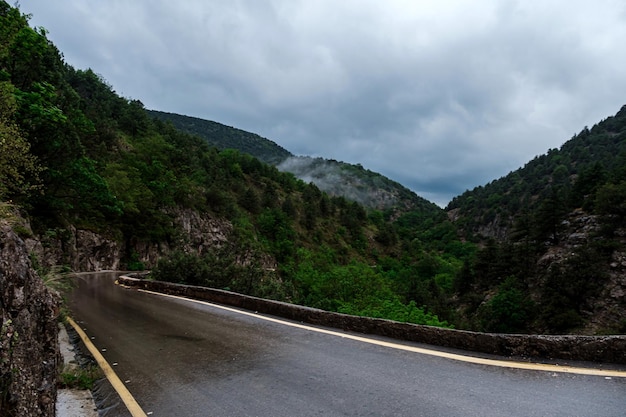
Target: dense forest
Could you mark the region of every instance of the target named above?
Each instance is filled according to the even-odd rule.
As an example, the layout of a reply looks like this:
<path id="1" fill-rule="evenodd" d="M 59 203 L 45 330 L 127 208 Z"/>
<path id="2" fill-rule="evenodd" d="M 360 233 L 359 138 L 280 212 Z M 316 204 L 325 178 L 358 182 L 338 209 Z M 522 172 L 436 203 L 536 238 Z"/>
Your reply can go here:
<path id="1" fill-rule="evenodd" d="M 483 243 L 483 247 L 457 278 L 457 291 L 466 307 L 464 316 L 480 320 L 487 330 L 510 332 L 534 330 L 552 333 L 566 332 L 586 326 L 599 309 L 611 305 L 604 322 L 606 327 L 595 331 L 626 333 L 626 304 L 623 296 L 626 283 L 622 266 L 625 247 L 624 232 L 626 213 L 626 105 L 616 115 L 608 118 L 589 129 L 585 128 L 559 149 L 552 149 L 504 177 L 455 198 L 447 208 L 462 236 Z M 485 303 L 483 294 L 496 294 Z"/>
<path id="2" fill-rule="evenodd" d="M 18 207 L 33 228 L 16 230 L 23 235 L 56 236 L 62 239 L 70 227 L 92 231 L 120 242 L 123 248 L 123 265 L 130 269 L 151 269 L 153 278 L 214 287 L 341 312 L 434 325 L 489 331 L 526 332 L 624 332 L 623 303 L 606 305 L 602 311 L 617 311 L 617 320 L 603 321 L 594 328 L 586 326 L 599 314 L 589 305 L 605 296 L 607 282 L 618 285 L 608 269 L 625 245 L 616 232 L 625 225 L 626 177 L 621 145 L 624 141 L 625 110 L 575 137 L 558 151 L 552 150 L 504 178 L 457 197 L 445 211 L 420 198 L 415 205 L 374 209 L 343 195 L 333 195 L 274 166 L 273 151 L 288 155 L 279 145 L 269 147 L 268 159 L 261 160 L 251 155 L 268 149 L 262 137 L 218 124 L 210 124 L 214 137 L 232 140 L 228 146 L 176 128 L 172 123 L 145 109 L 140 100 L 120 97 L 94 69 L 74 69 L 47 38 L 45 29 L 29 27 L 29 16 L 0 0 L 0 207 Z M 179 210 L 193 210 L 231 224 L 227 242 L 203 253 L 182 250 L 182 233 L 172 220 Z M 140 255 L 142 244 L 167 242 L 159 260 L 152 265 Z M 568 243 L 576 223 L 571 213 L 586 219 L 584 243 L 573 248 Z M 545 255 L 562 246 L 572 255 L 547 259 Z M 375 174 L 355 165 L 354 172 L 377 181 Z"/>
<path id="3" fill-rule="evenodd" d="M 180 131 L 195 135 L 204 139 L 211 145 L 219 149 L 236 149 L 244 153 L 251 155 L 264 162 L 273 165 L 277 165 L 293 155 L 289 151 L 272 141 L 255 134 L 239 129 L 227 126 L 220 123 L 203 119 L 155 110 L 148 110 L 148 113 L 153 117 L 165 122 L 169 122 Z"/>
<path id="4" fill-rule="evenodd" d="M 258 158 L 262 161 L 276 166 L 282 171 L 291 173 L 301 180 L 314 183 L 321 190 L 333 196 L 342 196 L 359 203 L 367 208 L 379 210 L 393 210 L 397 212 L 404 212 L 418 209 L 433 212 L 438 211 L 438 206 L 420 197 L 410 190 L 398 183 L 378 173 L 365 169 L 361 164 L 354 164 L 318 157 L 295 156 L 269 139 L 263 138 L 258 135 L 215 122 L 187 116 L 150 110 L 150 114 L 162 121 L 171 122 L 173 126 L 179 130 L 199 136 L 218 149 L 235 149 Z"/>
<path id="5" fill-rule="evenodd" d="M 563 214 L 580 207 L 589 213 L 608 214 L 619 214 L 611 212 L 607 193 L 619 197 L 613 193 L 623 180 L 626 161 L 626 151 L 624 147 L 626 124 L 626 105 L 616 115 L 608 118 L 589 129 L 586 127 L 559 149 L 550 149 L 546 154 L 536 157 L 521 168 L 484 186 L 478 187 L 455 198 L 450 202 L 446 210 L 454 210 L 459 217 L 463 218 L 462 226 L 468 236 L 481 234 L 485 237 L 493 237 L 504 236 L 515 228 L 515 222 L 526 216 L 547 210 L 547 206 L 554 206 L 556 210 Z M 481 226 L 498 223 L 493 233 L 481 233 Z"/>

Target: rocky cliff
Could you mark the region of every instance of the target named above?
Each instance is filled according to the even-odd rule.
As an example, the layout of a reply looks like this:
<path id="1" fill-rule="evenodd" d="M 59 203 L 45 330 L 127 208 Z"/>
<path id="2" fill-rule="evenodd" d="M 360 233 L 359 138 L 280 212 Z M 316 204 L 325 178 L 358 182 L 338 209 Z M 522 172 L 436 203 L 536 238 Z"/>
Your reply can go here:
<path id="1" fill-rule="evenodd" d="M 219 247 L 229 240 L 233 225 L 227 220 L 216 218 L 209 214 L 187 209 L 174 209 L 166 214 L 172 219 L 172 223 L 179 232 L 175 242 L 145 242 L 130 238 L 126 243 L 113 237 L 86 230 L 78 229 L 71 225 L 65 229 L 53 229 L 40 236 L 32 236 L 26 239 L 28 250 L 45 269 L 57 266 L 65 266 L 75 272 L 92 272 L 104 270 L 117 270 L 128 269 L 123 260 L 129 253 L 133 253 L 136 261 L 141 262 L 148 270 L 157 264 L 158 259 L 176 249 L 189 253 L 204 253 L 214 247 Z M 22 228 L 29 230 L 29 225 L 25 222 Z"/>
<path id="2" fill-rule="evenodd" d="M 58 312 L 58 299 L 47 289 L 42 280 L 32 268 L 25 243 L 15 233 L 6 221 L 0 220 L 0 308 L 2 316 L 2 324 L 0 336 L 0 417 L 8 417 L 55 416 L 57 367 L 60 360 L 57 338 L 58 334 L 57 320 Z"/>
<path id="3" fill-rule="evenodd" d="M 55 416 L 56 388 L 58 368 L 60 361 L 57 320 L 59 309 L 59 297 L 44 285 L 31 263 L 31 256 L 46 270 L 60 265 L 77 272 L 108 270 L 118 270 L 124 267 L 122 260 L 125 253 L 132 251 L 147 268 L 153 266 L 160 257 L 175 248 L 189 252 L 203 253 L 211 247 L 219 246 L 228 241 L 232 228 L 229 222 L 190 210 L 176 210 L 169 214 L 180 233 L 176 242 L 155 244 L 131 241 L 132 248 L 126 248 L 127 243 L 91 231 L 78 229 L 73 226 L 63 229 L 49 230 L 41 236 L 34 235 L 27 220 L 14 213 L 5 213 L 0 219 L 0 308 L 2 316 L 2 326 L 0 336 L 0 417 Z M 19 230 L 24 240 L 13 230 Z M 11 207 L 5 204 L 3 208 Z"/>
<path id="4" fill-rule="evenodd" d="M 605 263 L 598 265 L 594 275 L 587 276 L 589 280 L 598 281 L 599 285 L 598 291 L 586 302 L 581 312 L 586 324 L 578 331 L 584 334 L 593 334 L 604 333 L 608 329 L 622 332 L 626 325 L 626 229 L 616 228 L 611 230 L 613 246 L 610 256 Z M 578 209 L 571 212 L 563 224 L 562 238 L 558 245 L 551 247 L 538 261 L 538 266 L 546 270 L 550 269 L 567 262 L 581 247 L 585 247 L 605 238 L 600 233 L 602 225 L 598 216 L 588 214 Z"/>

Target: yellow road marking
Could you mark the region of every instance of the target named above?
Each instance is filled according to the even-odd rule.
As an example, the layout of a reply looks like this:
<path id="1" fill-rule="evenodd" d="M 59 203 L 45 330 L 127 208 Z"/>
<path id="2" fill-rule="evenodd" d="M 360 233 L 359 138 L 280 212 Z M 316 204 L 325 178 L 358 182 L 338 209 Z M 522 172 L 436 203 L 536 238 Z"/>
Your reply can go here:
<path id="1" fill-rule="evenodd" d="M 626 371 L 563 366 L 551 364 L 532 363 L 491 359 L 463 355 L 395 343 L 319 328 L 278 319 L 232 308 L 204 301 L 140 289 L 139 291 L 156 295 L 183 300 L 205 305 L 240 314 L 254 317 L 263 320 L 306 330 L 385 347 L 438 357 L 476 364 L 508 368 L 564 373 L 610 377 L 626 378 Z"/>
<path id="2" fill-rule="evenodd" d="M 73 319 L 67 316 L 68 321 L 77 332 L 88 349 L 103 371 L 105 375 L 122 400 L 133 417 L 148 417 L 142 409 L 131 394 L 105 359 L 91 341 L 87 335 Z"/>

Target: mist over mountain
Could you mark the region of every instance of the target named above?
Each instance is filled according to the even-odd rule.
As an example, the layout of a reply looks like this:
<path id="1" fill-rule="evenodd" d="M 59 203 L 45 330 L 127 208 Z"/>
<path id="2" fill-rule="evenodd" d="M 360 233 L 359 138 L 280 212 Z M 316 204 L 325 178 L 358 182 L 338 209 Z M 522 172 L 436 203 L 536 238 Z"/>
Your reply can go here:
<path id="1" fill-rule="evenodd" d="M 380 210 L 395 209 L 402 211 L 420 209 L 434 211 L 441 210 L 438 206 L 418 196 L 413 192 L 400 184 L 387 178 L 382 175 L 363 168 L 360 164 L 351 164 L 329 159 L 298 156 L 291 156 L 277 166 L 279 170 L 292 173 L 298 178 L 306 182 L 312 182 L 322 190 L 332 195 L 344 197 L 368 207 Z"/>
<path id="2" fill-rule="evenodd" d="M 432 211 L 441 210 L 436 205 L 420 197 L 412 191 L 398 183 L 382 175 L 363 168 L 360 164 L 350 164 L 333 160 L 303 156 L 295 156 L 274 142 L 255 134 L 215 122 L 177 114 L 150 110 L 149 114 L 160 120 L 170 122 L 179 130 L 202 137 L 210 144 L 220 149 L 236 149 L 241 152 L 249 154 L 264 162 L 277 166 L 281 171 L 288 172 L 308 183 L 313 183 L 322 190 L 334 196 L 341 196 L 372 209 L 383 210 L 394 209 L 398 211 L 421 209 Z"/>

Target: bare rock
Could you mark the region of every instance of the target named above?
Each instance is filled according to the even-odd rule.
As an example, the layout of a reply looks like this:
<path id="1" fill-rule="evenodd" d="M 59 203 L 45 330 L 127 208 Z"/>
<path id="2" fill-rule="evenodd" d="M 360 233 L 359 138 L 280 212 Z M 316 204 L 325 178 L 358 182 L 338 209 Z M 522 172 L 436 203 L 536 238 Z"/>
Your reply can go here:
<path id="1" fill-rule="evenodd" d="M 0 335 L 0 415 L 29 417 L 40 416 L 54 416 L 57 392 L 56 385 L 57 372 L 60 356 L 57 340 L 58 334 L 57 320 L 58 312 L 58 298 L 46 287 L 41 279 L 31 267 L 26 245 L 6 223 L 0 223 L 0 306 L 2 317 L 2 325 Z"/>

